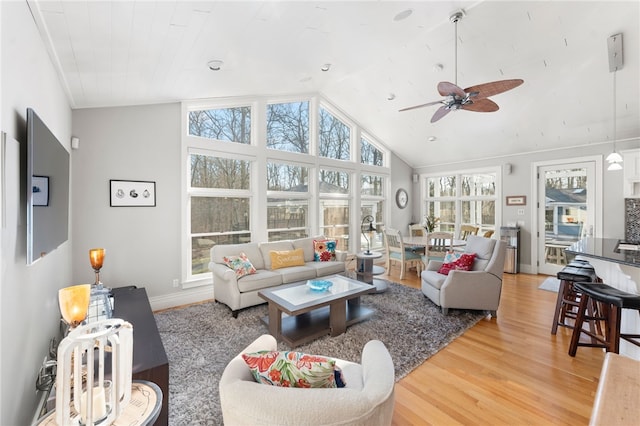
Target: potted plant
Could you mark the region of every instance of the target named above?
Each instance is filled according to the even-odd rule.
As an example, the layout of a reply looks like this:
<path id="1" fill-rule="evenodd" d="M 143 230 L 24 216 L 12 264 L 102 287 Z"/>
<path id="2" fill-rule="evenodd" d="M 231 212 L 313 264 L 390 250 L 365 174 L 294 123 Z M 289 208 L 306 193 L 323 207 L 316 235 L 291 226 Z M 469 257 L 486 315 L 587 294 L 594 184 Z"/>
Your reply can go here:
<path id="1" fill-rule="evenodd" d="M 423 225 L 427 232 L 429 233 L 433 232 L 440 221 L 440 218 L 432 215 L 428 215 L 430 216 L 425 216 L 424 224 Z"/>

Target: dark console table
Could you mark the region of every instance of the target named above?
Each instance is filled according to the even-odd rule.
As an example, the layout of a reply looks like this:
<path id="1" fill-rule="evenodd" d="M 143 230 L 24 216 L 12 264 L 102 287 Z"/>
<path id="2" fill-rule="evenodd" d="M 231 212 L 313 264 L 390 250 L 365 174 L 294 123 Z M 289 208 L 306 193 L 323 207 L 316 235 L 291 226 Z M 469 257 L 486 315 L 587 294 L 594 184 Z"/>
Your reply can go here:
<path id="1" fill-rule="evenodd" d="M 164 426 L 168 425 L 169 375 L 169 363 L 145 289 L 132 287 L 112 288 L 112 293 L 114 297 L 114 306 L 113 317 L 122 319 L 131 323 L 133 327 L 133 358 L 132 375 L 133 379 L 150 381 L 158 385 L 163 392 L 162 407 L 158 418 L 155 424 Z"/>

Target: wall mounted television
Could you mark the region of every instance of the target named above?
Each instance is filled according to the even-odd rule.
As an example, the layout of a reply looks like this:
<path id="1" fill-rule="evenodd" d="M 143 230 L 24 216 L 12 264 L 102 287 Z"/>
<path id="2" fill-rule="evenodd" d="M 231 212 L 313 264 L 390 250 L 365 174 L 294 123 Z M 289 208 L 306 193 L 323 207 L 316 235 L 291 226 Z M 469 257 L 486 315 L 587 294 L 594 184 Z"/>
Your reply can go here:
<path id="1" fill-rule="evenodd" d="M 31 264 L 55 249 L 68 239 L 69 213 L 69 193 L 70 159 L 69 153 L 32 108 L 27 108 L 27 255 L 27 264 Z"/>

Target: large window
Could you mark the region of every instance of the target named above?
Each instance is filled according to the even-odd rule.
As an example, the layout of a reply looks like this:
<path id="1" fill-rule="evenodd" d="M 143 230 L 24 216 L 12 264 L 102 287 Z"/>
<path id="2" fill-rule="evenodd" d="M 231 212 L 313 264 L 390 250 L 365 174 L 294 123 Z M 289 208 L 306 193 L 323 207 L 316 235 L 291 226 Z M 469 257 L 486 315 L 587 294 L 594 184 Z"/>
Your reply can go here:
<path id="1" fill-rule="evenodd" d="M 360 178 L 361 205 L 361 219 L 370 214 L 374 219 L 373 227 L 376 229 L 372 232 L 367 226 L 360 230 L 360 250 L 370 247 L 373 250 L 384 248 L 383 230 L 385 225 L 385 178 L 382 176 L 363 173 Z"/>
<path id="2" fill-rule="evenodd" d="M 362 249 L 360 225 L 364 213 L 373 215 L 381 229 L 385 219 L 390 171 L 385 162 L 388 155 L 382 144 L 364 136 L 365 132 L 345 115 L 336 114 L 336 108 L 316 97 L 297 99 L 239 99 L 235 105 L 233 99 L 183 102 L 183 221 L 183 288 L 211 283 L 211 275 L 208 269 L 211 247 L 217 244 L 275 241 L 323 234 L 338 241 L 338 249 L 353 253 Z M 383 248 L 381 233 L 374 233 L 372 249 Z"/>
<path id="3" fill-rule="evenodd" d="M 465 173 L 426 177 L 425 210 L 425 215 L 440 219 L 436 230 L 451 232 L 458 236 L 461 225 L 472 225 L 480 228 L 479 234 L 496 229 L 496 210 L 497 192 L 496 187 L 497 175 L 494 171 L 484 173 Z"/>
<path id="4" fill-rule="evenodd" d="M 250 177 L 251 163 L 248 161 L 193 153 L 189 155 L 190 163 L 190 178 L 188 194 L 189 198 L 191 255 L 190 268 L 190 275 L 196 275 L 208 272 L 208 264 L 210 260 L 209 250 L 215 244 L 230 244 L 250 241 L 251 196 Z"/>

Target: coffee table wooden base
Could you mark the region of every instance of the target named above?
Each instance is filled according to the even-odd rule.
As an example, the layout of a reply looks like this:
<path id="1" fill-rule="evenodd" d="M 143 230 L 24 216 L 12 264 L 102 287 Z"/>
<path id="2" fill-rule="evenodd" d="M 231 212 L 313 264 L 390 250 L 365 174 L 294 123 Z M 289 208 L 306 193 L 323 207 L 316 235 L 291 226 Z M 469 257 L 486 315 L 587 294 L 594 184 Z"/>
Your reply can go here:
<path id="1" fill-rule="evenodd" d="M 337 336 L 345 332 L 347 327 L 370 318 L 374 311 L 369 308 L 360 305 L 358 298 L 321 307 L 298 315 L 288 315 L 281 310 L 273 303 L 269 301 L 269 315 L 261 319 L 269 329 L 270 334 L 292 347 L 298 346 L 326 335 Z"/>

